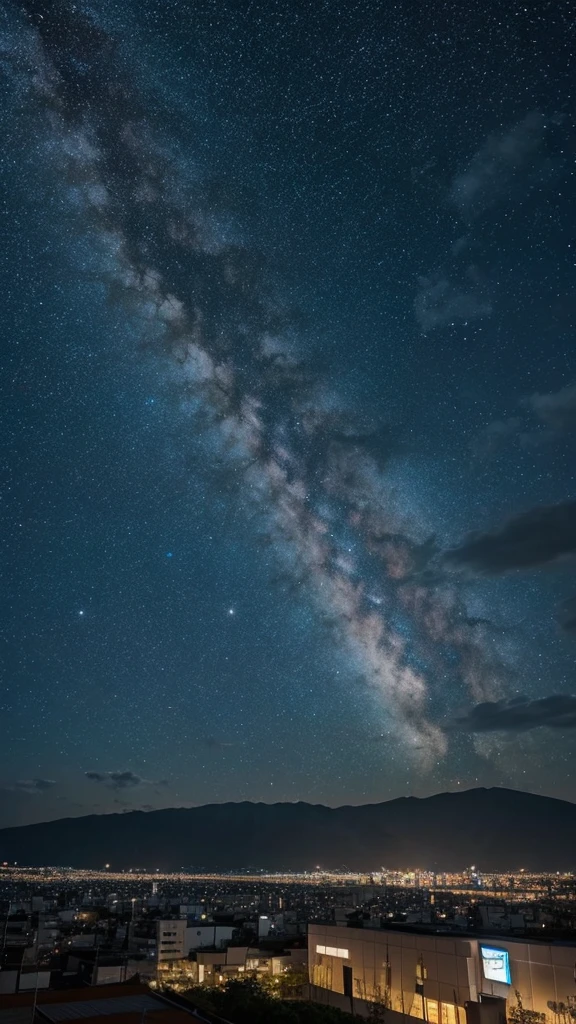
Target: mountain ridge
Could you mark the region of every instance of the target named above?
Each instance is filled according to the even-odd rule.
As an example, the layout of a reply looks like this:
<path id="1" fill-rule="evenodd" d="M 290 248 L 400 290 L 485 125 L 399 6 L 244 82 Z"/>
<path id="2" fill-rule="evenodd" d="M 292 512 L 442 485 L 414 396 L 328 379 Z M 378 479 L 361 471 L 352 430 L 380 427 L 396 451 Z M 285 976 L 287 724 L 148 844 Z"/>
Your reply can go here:
<path id="1" fill-rule="evenodd" d="M 118 869 L 133 867 L 171 871 L 200 867 L 220 871 L 251 868 L 302 871 L 316 868 L 368 871 L 385 867 L 458 870 L 474 862 L 486 871 L 527 869 L 536 871 L 567 870 L 576 867 L 576 803 L 501 787 L 480 787 L 425 797 L 404 796 L 377 803 L 333 807 L 301 801 L 272 803 L 244 801 L 72 817 L 0 829 L 0 860 L 33 866 L 68 865 L 77 868 L 97 868 L 108 862 Z"/>

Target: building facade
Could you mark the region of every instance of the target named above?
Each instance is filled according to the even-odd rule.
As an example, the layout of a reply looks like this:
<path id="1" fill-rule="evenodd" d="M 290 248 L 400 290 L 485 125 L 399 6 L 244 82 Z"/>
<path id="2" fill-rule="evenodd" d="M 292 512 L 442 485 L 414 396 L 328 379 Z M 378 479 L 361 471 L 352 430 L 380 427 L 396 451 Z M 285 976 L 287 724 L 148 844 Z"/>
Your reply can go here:
<path id="1" fill-rule="evenodd" d="M 187 924 L 186 920 L 162 920 L 157 922 L 157 960 L 160 963 L 181 959 L 187 955 L 186 940 L 186 936 Z"/>
<path id="2" fill-rule="evenodd" d="M 414 930 L 358 928 L 310 924 L 309 929 L 309 976 L 314 999 L 350 1010 L 350 1003 L 358 1000 L 357 1012 L 371 1002 L 381 1002 L 395 1014 L 426 1021 L 430 1024 L 495 1024 L 506 1019 L 511 1009 L 520 1006 L 541 1016 L 532 1018 L 532 1024 L 568 1024 L 576 1019 L 576 944 L 521 940 L 500 937 L 487 939 L 479 937 L 425 933 Z"/>

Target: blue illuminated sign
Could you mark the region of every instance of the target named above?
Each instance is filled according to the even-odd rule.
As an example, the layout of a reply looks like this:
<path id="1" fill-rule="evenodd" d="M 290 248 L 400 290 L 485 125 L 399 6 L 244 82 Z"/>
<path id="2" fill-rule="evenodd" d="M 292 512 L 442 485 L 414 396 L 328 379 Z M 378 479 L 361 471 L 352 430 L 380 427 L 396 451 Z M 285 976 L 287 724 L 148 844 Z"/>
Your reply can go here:
<path id="1" fill-rule="evenodd" d="M 481 945 L 480 949 L 482 961 L 483 974 L 485 979 L 509 985 L 511 984 L 510 964 L 508 951 L 504 949 Z"/>

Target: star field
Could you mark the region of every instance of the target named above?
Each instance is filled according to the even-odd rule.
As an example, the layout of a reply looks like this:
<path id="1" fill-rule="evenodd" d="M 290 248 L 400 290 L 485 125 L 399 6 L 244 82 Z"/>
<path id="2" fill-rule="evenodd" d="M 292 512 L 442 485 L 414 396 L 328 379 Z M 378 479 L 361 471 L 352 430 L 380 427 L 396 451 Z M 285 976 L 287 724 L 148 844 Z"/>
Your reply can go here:
<path id="1" fill-rule="evenodd" d="M 24 0 L 7 5 L 1 16 L 2 99 L 2 505 L 4 671 L 0 704 L 0 825 L 84 813 L 241 799 L 357 803 L 460 787 L 501 784 L 576 799 L 573 743 L 576 370 L 574 20 L 570 3 L 428 3 L 138 2 Z"/>

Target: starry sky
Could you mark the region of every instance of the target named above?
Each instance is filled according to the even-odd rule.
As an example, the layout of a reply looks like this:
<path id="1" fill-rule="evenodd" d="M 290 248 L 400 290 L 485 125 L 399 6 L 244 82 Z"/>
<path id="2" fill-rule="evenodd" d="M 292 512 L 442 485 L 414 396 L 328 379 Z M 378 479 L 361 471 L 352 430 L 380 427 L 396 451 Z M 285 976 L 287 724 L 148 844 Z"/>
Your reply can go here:
<path id="1" fill-rule="evenodd" d="M 574 6 L 566 0 L 431 3 L 417 0 L 7 0 L 0 15 L 2 446 L 2 679 L 0 697 L 0 825 L 73 815 L 236 800 L 361 803 L 482 785 L 504 785 L 576 800 L 576 586 L 572 565 L 576 551 L 576 279 Z"/>

